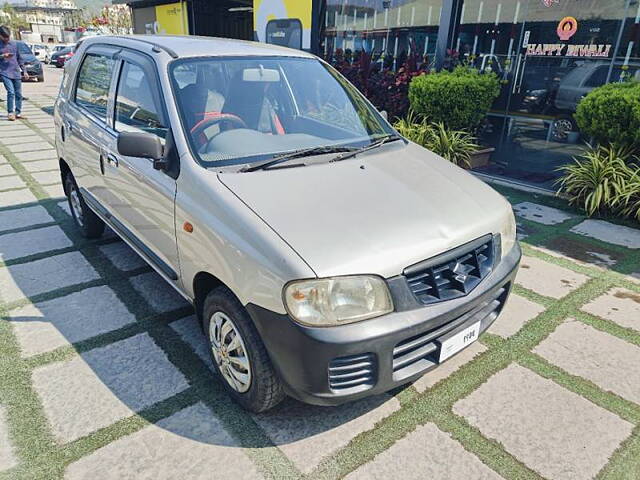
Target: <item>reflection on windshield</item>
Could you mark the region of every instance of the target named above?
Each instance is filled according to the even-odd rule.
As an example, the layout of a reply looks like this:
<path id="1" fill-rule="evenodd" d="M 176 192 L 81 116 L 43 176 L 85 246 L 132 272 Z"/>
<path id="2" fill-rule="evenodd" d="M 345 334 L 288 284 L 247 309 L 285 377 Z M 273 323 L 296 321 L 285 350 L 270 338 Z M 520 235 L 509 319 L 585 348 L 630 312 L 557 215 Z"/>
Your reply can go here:
<path id="1" fill-rule="evenodd" d="M 394 133 L 392 129 L 356 90 L 334 71 L 317 60 L 286 57 L 248 58 L 222 58 L 190 59 L 174 63 L 171 73 L 184 128 L 199 159 L 204 165 L 236 164 L 264 160 L 283 153 L 318 147 L 367 145 L 377 138 Z"/>

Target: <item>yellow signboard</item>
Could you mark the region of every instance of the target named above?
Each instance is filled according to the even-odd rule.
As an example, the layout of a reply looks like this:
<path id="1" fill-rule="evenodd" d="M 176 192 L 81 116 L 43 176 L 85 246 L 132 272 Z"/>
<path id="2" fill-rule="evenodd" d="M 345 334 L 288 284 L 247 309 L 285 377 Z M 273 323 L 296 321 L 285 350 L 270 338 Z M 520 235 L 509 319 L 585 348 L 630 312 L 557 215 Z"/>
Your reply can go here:
<path id="1" fill-rule="evenodd" d="M 155 6 L 156 20 L 154 27 L 155 33 L 159 34 L 182 35 L 188 34 L 187 13 L 187 9 L 186 2 L 168 4 Z"/>
<path id="2" fill-rule="evenodd" d="M 297 24 L 301 27 L 301 47 L 305 49 L 309 49 L 311 45 L 312 11 L 313 0 L 254 0 L 254 27 L 258 40 L 263 42 L 267 42 L 267 32 L 269 25 L 278 20 L 294 20 L 289 25 L 281 27 L 282 31 L 278 32 L 273 32 L 276 37 L 279 35 L 294 36 L 298 34 L 293 30 Z"/>

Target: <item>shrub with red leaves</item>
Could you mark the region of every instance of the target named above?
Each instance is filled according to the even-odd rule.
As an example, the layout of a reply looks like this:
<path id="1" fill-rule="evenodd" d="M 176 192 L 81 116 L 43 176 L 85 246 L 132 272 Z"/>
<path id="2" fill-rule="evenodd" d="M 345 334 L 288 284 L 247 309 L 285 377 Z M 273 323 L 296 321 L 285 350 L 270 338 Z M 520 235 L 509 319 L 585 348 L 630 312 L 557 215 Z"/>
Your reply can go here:
<path id="1" fill-rule="evenodd" d="M 365 95 L 377 109 L 386 111 L 390 120 L 393 121 L 398 118 L 404 118 L 409 110 L 409 101 L 408 94 L 410 81 L 415 77 L 429 73 L 427 61 L 419 63 L 417 54 L 409 54 L 402 67 L 395 72 L 389 68 L 381 68 L 380 55 L 374 56 L 364 51 L 357 52 L 354 62 L 348 61 L 353 54 L 338 49 L 333 56 L 333 66 Z"/>

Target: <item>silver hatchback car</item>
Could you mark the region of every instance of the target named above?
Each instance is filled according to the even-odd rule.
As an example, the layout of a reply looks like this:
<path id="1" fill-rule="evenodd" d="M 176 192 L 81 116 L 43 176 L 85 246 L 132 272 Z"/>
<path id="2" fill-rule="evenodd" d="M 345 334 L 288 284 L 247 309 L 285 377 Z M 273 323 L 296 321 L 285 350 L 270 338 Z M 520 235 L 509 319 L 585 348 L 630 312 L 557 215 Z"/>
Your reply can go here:
<path id="1" fill-rule="evenodd" d="M 499 315 L 509 295 L 521 255 L 516 239 L 514 215 L 508 202 L 483 182 L 434 154 L 402 138 L 351 84 L 322 60 L 304 52 L 250 42 L 191 37 L 136 36 L 87 38 L 67 66 L 55 110 L 56 140 L 62 178 L 75 223 L 85 237 L 97 238 L 108 225 L 195 307 L 207 339 L 216 370 L 227 391 L 244 407 L 257 413 L 275 406 L 287 394 L 311 404 L 332 405 L 380 393 L 412 381 L 470 345 Z"/>

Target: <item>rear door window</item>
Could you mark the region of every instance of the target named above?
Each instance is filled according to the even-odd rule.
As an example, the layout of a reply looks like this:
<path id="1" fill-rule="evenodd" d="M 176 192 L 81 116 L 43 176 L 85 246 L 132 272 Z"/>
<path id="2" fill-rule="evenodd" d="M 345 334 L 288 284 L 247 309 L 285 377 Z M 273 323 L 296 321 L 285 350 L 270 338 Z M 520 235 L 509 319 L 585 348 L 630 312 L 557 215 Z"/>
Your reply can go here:
<path id="1" fill-rule="evenodd" d="M 79 71 L 76 85 L 75 100 L 76 104 L 88 111 L 102 121 L 106 122 L 108 99 L 113 70 L 115 64 L 114 60 L 103 55 L 89 53 L 84 59 Z"/>

